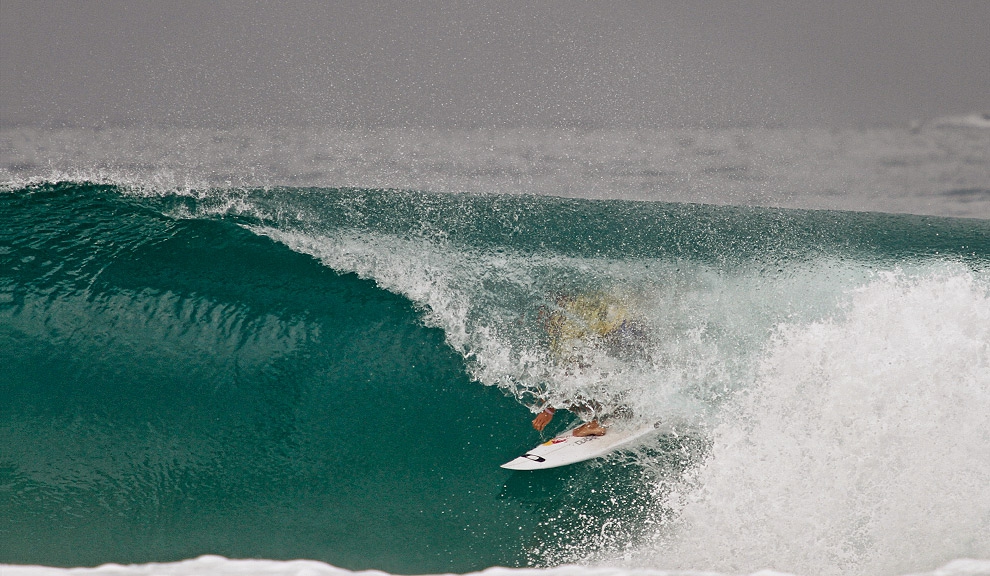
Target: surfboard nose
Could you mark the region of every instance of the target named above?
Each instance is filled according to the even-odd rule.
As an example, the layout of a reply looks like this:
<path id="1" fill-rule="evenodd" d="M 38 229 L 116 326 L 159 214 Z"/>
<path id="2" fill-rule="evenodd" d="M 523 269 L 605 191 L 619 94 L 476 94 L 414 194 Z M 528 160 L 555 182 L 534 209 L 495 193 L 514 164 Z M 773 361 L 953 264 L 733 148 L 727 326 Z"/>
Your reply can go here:
<path id="1" fill-rule="evenodd" d="M 511 461 L 501 465 L 501 468 L 512 470 L 533 470 L 543 468 L 542 464 L 546 463 L 546 459 L 541 456 L 534 454 L 528 453 L 516 458 Z"/>

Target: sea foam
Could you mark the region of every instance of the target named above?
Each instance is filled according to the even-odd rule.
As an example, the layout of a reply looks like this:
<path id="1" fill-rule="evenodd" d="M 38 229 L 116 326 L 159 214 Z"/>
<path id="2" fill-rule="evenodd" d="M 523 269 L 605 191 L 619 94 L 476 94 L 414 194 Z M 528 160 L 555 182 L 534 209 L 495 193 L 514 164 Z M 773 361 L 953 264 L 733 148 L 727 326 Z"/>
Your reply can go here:
<path id="1" fill-rule="evenodd" d="M 963 556 L 990 557 L 990 355 L 990 301 L 985 284 L 967 272 L 915 276 L 888 272 L 853 292 L 843 311 L 834 317 L 806 324 L 780 324 L 762 359 L 755 385 L 727 404 L 714 433 L 710 455 L 668 499 L 678 518 L 674 529 L 665 528 L 632 554 L 624 552 L 626 566 L 703 567 L 730 572 L 748 572 L 765 566 L 801 574 L 900 574 Z"/>
<path id="2" fill-rule="evenodd" d="M 230 559 L 210 555 L 172 563 L 153 563 L 134 565 L 107 564 L 91 568 L 62 568 L 39 566 L 0 565 L 0 574 L 7 576 L 198 576 L 204 574 L 219 576 L 388 576 L 390 573 L 373 570 L 355 572 L 320 562 L 307 560 L 278 561 L 274 560 L 252 560 Z M 567 565 L 546 569 L 527 568 L 519 569 L 493 567 L 465 576 L 744 576 L 791 576 L 787 573 L 767 570 L 744 573 L 730 573 L 690 570 L 661 570 Z M 990 573 L 990 560 L 956 559 L 932 571 L 911 573 L 904 576 L 984 576 Z"/>

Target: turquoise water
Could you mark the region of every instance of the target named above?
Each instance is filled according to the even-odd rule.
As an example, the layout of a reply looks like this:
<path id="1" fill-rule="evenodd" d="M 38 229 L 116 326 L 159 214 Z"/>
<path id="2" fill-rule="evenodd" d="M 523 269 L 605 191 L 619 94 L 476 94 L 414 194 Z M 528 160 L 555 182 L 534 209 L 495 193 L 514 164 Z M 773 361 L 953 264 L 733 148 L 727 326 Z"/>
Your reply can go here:
<path id="1" fill-rule="evenodd" d="M 0 193 L 0 494 L 0 562 L 57 566 L 174 561 L 209 553 L 238 558 L 313 559 L 351 569 L 373 568 L 395 573 L 462 572 L 493 566 L 546 566 L 567 562 L 734 569 L 771 564 L 798 571 L 829 565 L 867 572 L 936 535 L 951 541 L 923 558 L 904 558 L 905 567 L 990 553 L 986 482 L 990 480 L 985 425 L 990 408 L 990 221 L 905 215 L 526 196 L 449 195 L 396 190 L 309 188 L 210 188 L 172 191 L 68 181 L 18 186 Z M 533 408 L 577 397 L 665 423 L 664 431 L 633 451 L 544 473 L 512 473 L 497 467 L 542 439 L 529 425 Z M 579 367 L 555 362 L 543 318 L 563 294 L 610 294 L 641 330 L 619 348 L 589 341 Z M 778 549 L 786 538 L 810 538 L 802 556 Z M 561 430 L 576 418 L 562 412 L 548 432 Z M 737 549 L 738 565 L 719 564 L 726 549 Z M 788 505 L 822 532 L 783 514 Z"/>

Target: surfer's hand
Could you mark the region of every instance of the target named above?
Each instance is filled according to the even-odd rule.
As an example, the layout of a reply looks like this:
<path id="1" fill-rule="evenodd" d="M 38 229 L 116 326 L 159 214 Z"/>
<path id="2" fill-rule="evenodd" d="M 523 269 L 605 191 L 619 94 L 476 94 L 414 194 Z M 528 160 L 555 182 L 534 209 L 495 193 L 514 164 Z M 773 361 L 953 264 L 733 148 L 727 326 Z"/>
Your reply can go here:
<path id="1" fill-rule="evenodd" d="M 554 408 L 548 408 L 536 416 L 532 423 L 533 427 L 538 431 L 542 431 L 546 426 L 553 418 L 554 412 Z"/>

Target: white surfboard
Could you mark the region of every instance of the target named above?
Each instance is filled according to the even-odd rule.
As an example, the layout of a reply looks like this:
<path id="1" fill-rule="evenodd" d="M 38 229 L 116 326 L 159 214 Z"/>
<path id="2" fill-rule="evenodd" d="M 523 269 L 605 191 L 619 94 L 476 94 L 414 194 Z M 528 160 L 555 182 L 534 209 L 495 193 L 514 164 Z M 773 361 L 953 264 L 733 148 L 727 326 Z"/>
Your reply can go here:
<path id="1" fill-rule="evenodd" d="M 500 466 L 503 468 L 513 470 L 535 470 L 552 468 L 584 461 L 605 455 L 654 431 L 659 426 L 659 422 L 613 429 L 609 427 L 605 435 L 599 436 L 576 437 L 572 435 L 573 429 L 569 429 L 554 438 L 535 447 L 524 454 Z"/>

